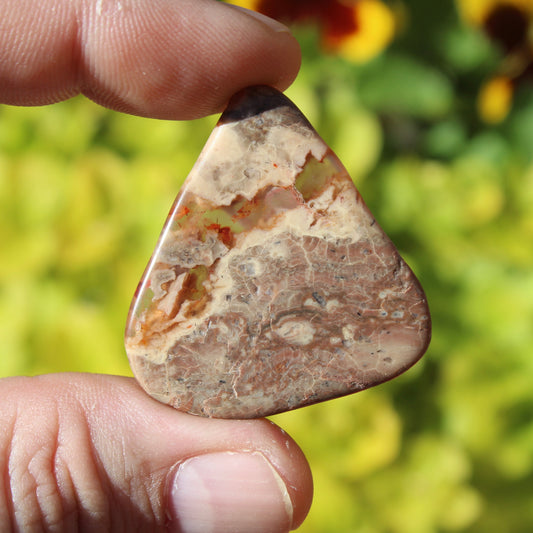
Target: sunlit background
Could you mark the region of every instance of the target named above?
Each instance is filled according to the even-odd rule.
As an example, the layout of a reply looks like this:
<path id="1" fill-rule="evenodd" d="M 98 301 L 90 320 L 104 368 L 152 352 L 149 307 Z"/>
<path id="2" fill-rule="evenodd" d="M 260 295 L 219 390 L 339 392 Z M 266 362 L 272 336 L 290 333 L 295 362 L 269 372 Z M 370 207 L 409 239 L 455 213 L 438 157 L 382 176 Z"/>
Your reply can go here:
<path id="1" fill-rule="evenodd" d="M 292 26 L 303 48 L 303 68 L 288 93 L 345 163 L 368 205 L 420 279 L 429 298 L 434 324 L 433 341 L 425 358 L 406 375 L 372 390 L 273 418 L 300 443 L 314 469 L 315 504 L 301 531 L 311 533 L 425 533 L 442 532 L 525 533 L 533 530 L 533 3 L 529 0 L 397 0 L 254 0 L 234 2 L 281 19 Z M 181 123 L 134 118 L 105 110 L 80 97 L 57 105 L 39 108 L 0 107 L 0 376 L 63 371 L 80 371 L 130 374 L 123 346 L 123 329 L 130 300 L 174 198 L 217 118 Z"/>

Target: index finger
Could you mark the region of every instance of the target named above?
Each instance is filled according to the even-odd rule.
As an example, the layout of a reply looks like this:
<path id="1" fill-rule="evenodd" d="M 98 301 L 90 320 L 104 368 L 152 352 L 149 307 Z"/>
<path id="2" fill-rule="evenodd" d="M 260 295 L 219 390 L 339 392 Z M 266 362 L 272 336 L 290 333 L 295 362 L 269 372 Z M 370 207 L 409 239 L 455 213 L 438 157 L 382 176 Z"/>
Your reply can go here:
<path id="1" fill-rule="evenodd" d="M 258 84 L 271 85 L 283 90 L 294 80 L 300 65 L 300 48 L 285 26 L 214 0 L 39 0 L 4 0 L 0 5 L 0 102 L 15 105 L 40 105 L 53 103 L 82 93 L 101 105 L 120 111 L 147 117 L 170 119 L 192 119 L 220 111 L 231 95 L 243 87 Z"/>

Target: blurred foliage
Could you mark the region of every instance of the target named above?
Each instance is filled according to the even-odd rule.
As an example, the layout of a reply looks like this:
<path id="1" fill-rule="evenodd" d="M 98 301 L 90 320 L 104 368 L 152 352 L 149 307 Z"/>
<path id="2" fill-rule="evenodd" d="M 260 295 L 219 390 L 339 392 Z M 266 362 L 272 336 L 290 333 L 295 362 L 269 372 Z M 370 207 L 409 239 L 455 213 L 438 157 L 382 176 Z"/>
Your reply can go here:
<path id="1" fill-rule="evenodd" d="M 493 0 L 458 0 L 460 10 L 450 1 L 404 0 L 387 4 L 396 21 L 395 39 L 369 62 L 351 61 L 340 49 L 324 51 L 320 27 L 304 21 L 295 28 L 305 56 L 301 73 L 288 93 L 345 163 L 370 208 L 420 278 L 430 302 L 434 324 L 433 341 L 425 358 L 405 375 L 374 390 L 274 417 L 301 445 L 308 456 L 315 475 L 315 504 L 300 531 L 308 533 L 425 533 L 442 532 L 525 533 L 533 530 L 533 141 L 533 96 L 527 77 L 510 77 L 506 63 L 511 54 L 486 28 L 487 17 L 504 3 Z M 150 255 L 170 205 L 214 124 L 215 117 L 186 123 L 146 120 L 106 111 L 80 97 L 45 109 L 0 108 L 0 335 L 3 345 L 0 376 L 59 371 L 130 373 L 122 345 L 122 331 L 132 293 Z M 499 75 L 512 81 L 502 113 L 502 92 L 486 93 L 486 84 Z M 484 115 L 483 98 L 500 113 Z M 504 5 L 521 6 L 520 0 L 507 1 Z"/>

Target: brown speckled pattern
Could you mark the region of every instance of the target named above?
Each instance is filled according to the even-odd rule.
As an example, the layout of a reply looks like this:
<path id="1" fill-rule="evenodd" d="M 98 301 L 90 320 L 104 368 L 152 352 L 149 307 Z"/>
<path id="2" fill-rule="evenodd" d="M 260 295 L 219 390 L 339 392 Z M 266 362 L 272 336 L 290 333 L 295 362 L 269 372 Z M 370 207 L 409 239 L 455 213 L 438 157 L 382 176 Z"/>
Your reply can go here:
<path id="1" fill-rule="evenodd" d="M 132 303 L 126 333 L 126 348 L 134 374 L 146 391 L 156 399 L 193 414 L 224 418 L 249 418 L 265 416 L 355 392 L 389 380 L 413 365 L 426 350 L 430 337 L 430 319 L 426 299 L 418 281 L 369 212 L 341 163 L 291 102 L 279 92 L 267 87 L 252 87 L 233 97 L 179 194 Z"/>

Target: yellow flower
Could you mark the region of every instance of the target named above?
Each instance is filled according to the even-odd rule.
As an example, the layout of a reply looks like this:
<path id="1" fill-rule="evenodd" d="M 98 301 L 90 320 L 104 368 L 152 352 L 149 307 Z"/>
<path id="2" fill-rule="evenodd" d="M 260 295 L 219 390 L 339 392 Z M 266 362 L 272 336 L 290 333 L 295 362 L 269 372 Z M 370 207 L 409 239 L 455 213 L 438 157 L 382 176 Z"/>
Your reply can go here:
<path id="1" fill-rule="evenodd" d="M 489 15 L 492 12 L 497 8 L 503 6 L 513 6 L 524 12 L 529 12 L 533 14 L 533 2 L 530 0 L 456 0 L 459 11 L 464 20 L 475 25 L 482 26 Z"/>
<path id="2" fill-rule="evenodd" d="M 393 13 L 385 4 L 376 0 L 359 0 L 353 7 L 352 13 L 356 23 L 357 30 L 331 43 L 331 48 L 349 60 L 360 63 L 368 61 L 383 51 L 392 40 L 395 32 L 395 21 Z M 327 35 L 325 36 L 326 46 L 328 43 Z"/>
<path id="3" fill-rule="evenodd" d="M 483 85 L 479 94 L 477 103 L 479 115 L 486 123 L 495 124 L 500 122 L 505 119 L 509 112 L 511 107 L 513 94 L 513 85 L 512 80 L 504 76 L 495 76 Z"/>
<path id="4" fill-rule="evenodd" d="M 503 54 L 503 59 L 495 74 L 482 86 L 478 96 L 477 106 L 479 114 L 485 122 L 493 124 L 500 122 L 507 116 L 510 111 L 515 87 L 527 81 L 531 82 L 533 74 L 533 0 L 456 0 L 460 13 L 467 22 L 481 27 L 492 42 L 496 44 Z"/>
<path id="5" fill-rule="evenodd" d="M 260 0 L 229 0 L 228 3 L 248 9 L 256 11 L 258 11 L 259 3 L 260 5 Z"/>

